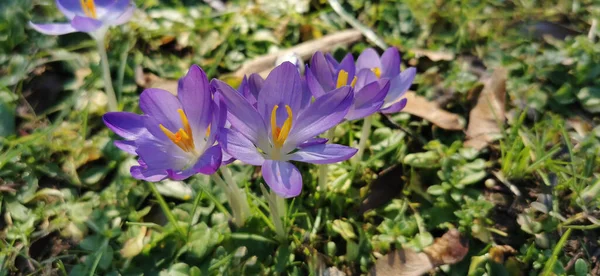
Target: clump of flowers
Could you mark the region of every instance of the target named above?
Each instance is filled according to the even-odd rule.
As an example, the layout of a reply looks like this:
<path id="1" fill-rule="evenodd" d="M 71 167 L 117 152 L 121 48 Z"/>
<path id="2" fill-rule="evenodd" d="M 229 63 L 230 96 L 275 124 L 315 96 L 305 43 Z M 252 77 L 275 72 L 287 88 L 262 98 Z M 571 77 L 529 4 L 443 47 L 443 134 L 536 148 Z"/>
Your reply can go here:
<path id="1" fill-rule="evenodd" d="M 115 145 L 126 152 L 137 155 L 139 164 L 131 168 L 132 177 L 152 182 L 168 179 L 183 180 L 197 173 L 211 175 L 217 184 L 221 185 L 226 193 L 233 210 L 235 222 L 241 225 L 248 215 L 249 210 L 246 197 L 234 181 L 226 165 L 236 160 L 252 165 L 261 167 L 262 176 L 270 191 L 266 195 L 278 237 L 285 241 L 286 232 L 280 220 L 285 211 L 282 199 L 298 196 L 304 187 L 301 172 L 292 162 L 303 162 L 321 165 L 326 175 L 326 164 L 348 160 L 360 150 L 344 145 L 329 143 L 333 136 L 331 130 L 325 139 L 319 136 L 346 120 L 365 118 L 365 127 L 370 121 L 368 117 L 377 112 L 392 112 L 400 110 L 406 105 L 406 99 L 402 97 L 414 79 L 414 67 L 400 72 L 400 59 L 397 49 L 391 48 L 380 58 L 373 49 L 368 49 L 360 55 L 356 64 L 350 53 L 339 63 L 329 54 L 315 53 L 304 77 L 300 75 L 298 66 L 289 62 L 284 62 L 274 68 L 265 80 L 256 74 L 245 77 L 237 90 L 218 79 L 209 81 L 200 67 L 193 65 L 185 77 L 180 78 L 177 97 L 161 89 L 147 89 L 140 95 L 140 108 L 145 113 L 141 115 L 125 112 L 111 112 L 103 116 L 105 124 L 125 140 L 115 141 Z M 222 178 L 215 174 L 220 167 Z"/>

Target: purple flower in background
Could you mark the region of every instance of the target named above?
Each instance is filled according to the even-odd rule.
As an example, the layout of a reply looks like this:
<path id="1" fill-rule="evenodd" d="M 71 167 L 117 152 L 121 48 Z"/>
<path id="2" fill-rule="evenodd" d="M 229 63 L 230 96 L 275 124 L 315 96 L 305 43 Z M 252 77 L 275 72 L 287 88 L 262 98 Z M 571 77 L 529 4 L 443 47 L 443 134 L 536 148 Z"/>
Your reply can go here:
<path id="1" fill-rule="evenodd" d="M 390 47 L 385 51 L 381 57 L 374 49 L 370 48 L 364 50 L 357 59 L 356 66 L 356 71 L 360 72 L 364 70 L 371 71 L 380 82 L 389 81 L 389 90 L 384 100 L 384 104 L 381 108 L 381 112 L 386 113 L 393 113 L 401 110 L 405 107 L 407 99 L 403 97 L 415 78 L 416 72 L 415 68 L 411 67 L 401 72 L 400 67 L 401 59 L 398 51 L 395 47 Z M 363 82 L 367 83 L 371 80 L 366 80 Z"/>
<path id="2" fill-rule="evenodd" d="M 135 7 L 129 0 L 56 0 L 56 4 L 59 9 L 70 21 L 69 23 L 60 23 L 38 24 L 30 22 L 29 25 L 40 33 L 51 35 L 61 35 L 76 32 L 84 32 L 89 33 L 96 38 L 102 38 L 108 27 L 124 24 L 130 19 L 133 14 Z"/>
<path id="3" fill-rule="evenodd" d="M 179 80 L 177 97 L 167 91 L 159 89 L 148 88 L 140 95 L 140 107 L 144 114 L 140 115 L 127 112 L 110 112 L 103 116 L 104 124 L 125 140 L 115 142 L 116 146 L 125 151 L 139 156 L 139 166 L 131 167 L 131 173 L 134 178 L 155 182 L 168 178 L 176 180 L 183 180 L 197 173 L 208 174 L 214 173 L 221 164 L 222 154 L 220 146 L 215 144 L 219 130 L 224 126 L 226 109 L 221 108 L 213 101 L 209 82 L 204 72 L 200 67 L 193 65 L 185 76 Z"/>
<path id="4" fill-rule="evenodd" d="M 327 139 L 313 138 L 341 122 L 352 104 L 353 96 L 350 86 L 345 86 L 330 92 L 311 103 L 305 100 L 308 94 L 296 67 L 291 63 L 285 62 L 272 70 L 257 95 L 256 107 L 238 92 L 226 84 L 218 80 L 212 81 L 218 93 L 222 95 L 228 110 L 227 118 L 231 124 L 231 129 L 223 129 L 220 134 L 219 142 L 225 151 L 237 159 L 252 165 L 262 166 L 262 173 L 266 183 L 277 194 L 285 198 L 298 196 L 302 188 L 302 178 L 300 172 L 289 160 L 320 164 L 327 164 L 347 160 L 356 153 L 356 149 L 336 144 L 325 144 Z"/>
<path id="5" fill-rule="evenodd" d="M 308 87 L 312 94 L 317 98 L 322 96 L 327 93 L 343 86 L 349 85 L 353 88 L 354 94 L 354 102 L 344 119 L 350 120 L 354 120 L 366 117 L 380 110 L 384 103 L 384 99 L 389 89 L 389 82 L 385 81 L 379 83 L 374 73 L 369 70 L 364 70 L 355 75 L 355 65 L 354 60 L 351 54 L 347 54 L 339 64 L 329 53 L 325 55 L 321 52 L 316 52 L 312 58 L 310 67 L 306 71 L 306 79 Z"/>

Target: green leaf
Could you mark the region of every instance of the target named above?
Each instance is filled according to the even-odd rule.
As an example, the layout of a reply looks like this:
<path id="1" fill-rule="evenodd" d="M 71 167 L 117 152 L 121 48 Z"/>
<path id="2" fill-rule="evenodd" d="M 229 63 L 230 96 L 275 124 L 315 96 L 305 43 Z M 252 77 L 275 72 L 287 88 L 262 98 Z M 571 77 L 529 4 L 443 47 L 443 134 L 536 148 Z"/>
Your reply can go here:
<path id="1" fill-rule="evenodd" d="M 332 226 L 332 230 L 339 234 L 346 240 L 352 240 L 356 239 L 356 235 L 353 228 L 351 224 L 345 221 L 337 219 L 333 221 Z"/>
<path id="2" fill-rule="evenodd" d="M 584 260 L 580 258 L 575 262 L 575 267 L 574 265 L 575 271 L 575 276 L 586 276 L 589 270 L 588 267 L 588 265 L 585 260 Z"/>
<path id="3" fill-rule="evenodd" d="M 100 249 L 104 242 L 105 237 L 98 235 L 93 235 L 85 238 L 79 245 L 81 248 L 85 250 L 94 252 Z"/>
<path id="4" fill-rule="evenodd" d="M 11 196 L 7 196 L 6 199 L 6 211 L 11 214 L 12 219 L 20 221 L 26 221 L 29 217 L 31 214 L 31 210 L 26 207 L 19 202 L 15 197 Z"/>
<path id="5" fill-rule="evenodd" d="M 446 189 L 440 185 L 433 185 L 429 187 L 428 186 L 427 193 L 428 193 L 432 195 L 439 196 L 444 195 L 442 194 L 446 193 Z"/>
<path id="6" fill-rule="evenodd" d="M 207 253 L 213 250 L 215 246 L 219 243 L 222 237 L 217 231 L 214 231 L 210 228 L 203 222 L 202 222 L 192 227 L 189 238 L 190 242 L 188 244 L 188 251 L 189 255 L 195 259 L 201 259 L 205 257 Z"/>
<path id="7" fill-rule="evenodd" d="M 402 162 L 413 167 L 420 168 L 439 168 L 440 166 L 439 161 L 441 157 L 437 152 L 431 151 L 427 151 L 429 152 L 415 153 L 406 155 Z"/>

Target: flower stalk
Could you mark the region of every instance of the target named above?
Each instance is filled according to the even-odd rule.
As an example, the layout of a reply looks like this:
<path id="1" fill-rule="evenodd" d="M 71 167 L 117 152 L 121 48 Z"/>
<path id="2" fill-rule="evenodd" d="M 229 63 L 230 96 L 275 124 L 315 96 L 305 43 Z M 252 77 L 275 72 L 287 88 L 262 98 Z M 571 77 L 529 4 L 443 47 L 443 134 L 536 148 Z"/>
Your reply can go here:
<path id="1" fill-rule="evenodd" d="M 261 184 L 261 189 L 263 193 L 266 197 L 270 212 L 271 219 L 275 228 L 277 240 L 284 244 L 287 240 L 287 231 L 285 225 L 285 220 L 286 208 L 285 199 L 273 191 L 272 190 L 268 190 Z"/>
<path id="2" fill-rule="evenodd" d="M 358 147 L 358 151 L 356 155 L 354 156 L 353 160 L 354 165 L 359 165 L 362 159 L 365 149 L 367 141 L 368 140 L 370 135 L 373 117 L 374 116 L 369 116 L 364 119 L 363 125 L 361 130 L 361 134 Z"/>
<path id="3" fill-rule="evenodd" d="M 226 195 L 228 201 L 232 210 L 232 216 L 235 224 L 239 227 L 243 226 L 249 215 L 250 208 L 249 207 L 247 198 L 243 190 L 238 187 L 232 177 L 231 173 L 227 167 L 221 167 L 220 169 L 223 179 L 216 173 L 212 175 L 213 180 L 222 188 Z"/>
<path id="4" fill-rule="evenodd" d="M 116 95 L 113 88 L 109 65 L 108 58 L 105 46 L 105 40 L 103 36 L 96 36 L 95 39 L 97 44 L 98 50 L 100 56 L 104 82 L 105 92 L 107 96 L 108 103 L 108 107 L 109 111 L 113 112 L 118 111 L 118 107 Z"/>

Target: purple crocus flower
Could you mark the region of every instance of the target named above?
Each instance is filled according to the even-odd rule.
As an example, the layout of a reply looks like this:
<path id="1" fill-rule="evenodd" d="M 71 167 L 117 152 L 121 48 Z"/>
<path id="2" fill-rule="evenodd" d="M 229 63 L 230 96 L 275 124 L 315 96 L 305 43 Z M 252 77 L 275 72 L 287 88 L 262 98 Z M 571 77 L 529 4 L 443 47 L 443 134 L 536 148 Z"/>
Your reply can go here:
<path id="1" fill-rule="evenodd" d="M 212 81 L 215 87 L 222 96 L 228 110 L 227 117 L 232 127 L 221 131 L 219 141 L 225 151 L 237 159 L 252 165 L 261 166 L 264 180 L 275 193 L 285 198 L 297 196 L 302 190 L 302 178 L 300 172 L 289 160 L 320 164 L 327 164 L 347 160 L 356 153 L 356 149 L 336 144 L 325 144 L 327 139 L 313 138 L 341 122 L 351 106 L 354 97 L 349 86 L 345 86 L 330 92 L 311 103 L 303 100 L 308 92 L 304 87 L 297 69 L 292 63 L 284 62 L 273 70 L 265 80 L 257 96 L 256 108 L 239 93 L 225 83 L 218 80 Z"/>
<path id="2" fill-rule="evenodd" d="M 29 25 L 40 33 L 51 35 L 61 35 L 76 32 L 84 32 L 89 33 L 96 38 L 102 38 L 108 27 L 124 24 L 130 19 L 133 14 L 135 7 L 130 0 L 56 0 L 56 4 L 60 11 L 69 19 L 70 23 L 61 23 L 39 24 L 29 22 Z"/>
<path id="3" fill-rule="evenodd" d="M 110 112 L 103 116 L 104 123 L 114 132 L 126 140 L 115 142 L 116 146 L 125 151 L 139 156 L 139 166 L 131 167 L 131 173 L 134 178 L 155 182 L 168 178 L 176 180 L 183 180 L 197 173 L 208 174 L 214 173 L 221 164 L 222 154 L 220 146 L 215 144 L 219 130 L 224 126 L 226 111 L 213 101 L 209 82 L 204 72 L 200 67 L 193 65 L 185 76 L 179 80 L 177 97 L 165 90 L 152 88 L 144 90 L 140 97 L 140 107 L 144 114 L 140 115 L 127 112 Z"/>
<path id="4" fill-rule="evenodd" d="M 416 72 L 415 68 L 411 67 L 401 72 L 400 67 L 401 60 L 398 50 L 394 47 L 390 47 L 385 51 L 381 57 L 374 49 L 370 48 L 364 50 L 357 59 L 356 65 L 356 69 L 359 73 L 363 70 L 367 70 L 373 72 L 376 78 L 381 81 L 390 81 L 390 86 L 389 91 L 384 99 L 384 103 L 381 109 L 381 113 L 393 113 L 402 110 L 406 105 L 407 100 L 403 97 L 415 78 Z"/>
<path id="5" fill-rule="evenodd" d="M 374 74 L 370 70 L 361 71 L 356 75 L 354 59 L 351 54 L 347 54 L 339 64 L 330 54 L 324 54 L 321 52 L 316 52 L 313 56 L 311 62 L 311 66 L 306 69 L 306 79 L 310 92 L 317 98 L 322 96 L 329 92 L 346 85 L 353 87 L 354 95 L 354 102 L 344 119 L 350 120 L 354 120 L 366 117 L 380 110 L 384 103 L 384 99 L 389 89 L 388 81 L 378 82 Z"/>

